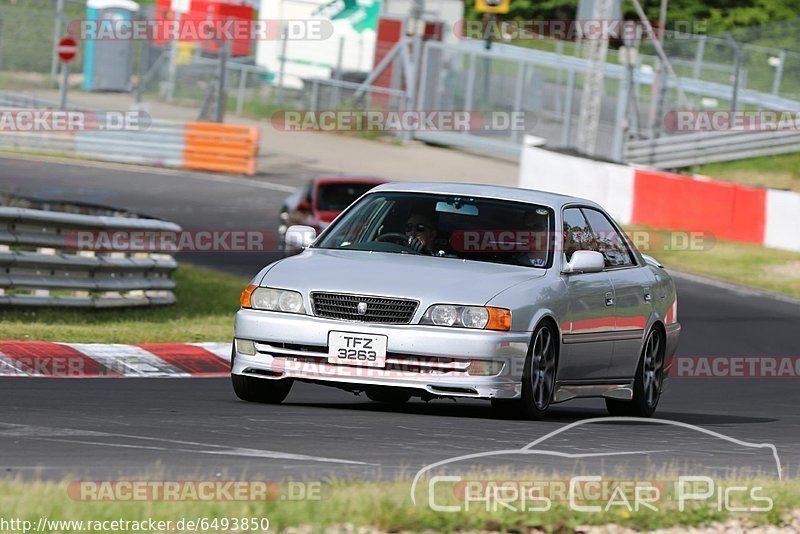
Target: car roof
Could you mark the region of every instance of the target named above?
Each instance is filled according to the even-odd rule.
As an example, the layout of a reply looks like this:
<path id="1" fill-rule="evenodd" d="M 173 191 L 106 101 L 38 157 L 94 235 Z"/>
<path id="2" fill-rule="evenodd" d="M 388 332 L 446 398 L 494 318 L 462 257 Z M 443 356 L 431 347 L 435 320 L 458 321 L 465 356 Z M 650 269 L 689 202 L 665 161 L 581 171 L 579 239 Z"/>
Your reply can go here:
<path id="1" fill-rule="evenodd" d="M 314 178 L 313 181 L 318 184 L 339 183 L 356 183 L 379 184 L 383 184 L 388 182 L 388 180 L 384 178 L 367 176 L 334 175 L 333 175 L 322 175 Z"/>
<path id="2" fill-rule="evenodd" d="M 577 203 L 600 208 L 598 204 L 588 199 L 537 190 L 492 185 L 436 182 L 421 182 L 419 183 L 392 183 L 380 185 L 372 190 L 372 193 L 381 191 L 390 192 L 407 192 L 472 196 L 538 204 L 558 209 L 567 204 Z"/>

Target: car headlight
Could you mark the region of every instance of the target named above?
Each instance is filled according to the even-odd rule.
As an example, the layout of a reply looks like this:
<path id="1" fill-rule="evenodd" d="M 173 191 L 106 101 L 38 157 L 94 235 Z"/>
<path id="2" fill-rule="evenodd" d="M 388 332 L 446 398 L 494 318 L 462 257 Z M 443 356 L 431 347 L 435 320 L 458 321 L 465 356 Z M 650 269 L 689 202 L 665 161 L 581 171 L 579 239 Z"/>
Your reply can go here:
<path id="1" fill-rule="evenodd" d="M 477 306 L 464 306 L 444 304 L 430 306 L 421 319 L 420 324 L 439 326 L 509 331 L 511 326 L 511 312 L 507 309 Z"/>
<path id="2" fill-rule="evenodd" d="M 255 286 L 249 286 L 241 293 L 240 302 L 242 307 L 263 310 L 302 314 L 306 313 L 304 308 L 302 295 L 298 292 L 294 291 Z"/>

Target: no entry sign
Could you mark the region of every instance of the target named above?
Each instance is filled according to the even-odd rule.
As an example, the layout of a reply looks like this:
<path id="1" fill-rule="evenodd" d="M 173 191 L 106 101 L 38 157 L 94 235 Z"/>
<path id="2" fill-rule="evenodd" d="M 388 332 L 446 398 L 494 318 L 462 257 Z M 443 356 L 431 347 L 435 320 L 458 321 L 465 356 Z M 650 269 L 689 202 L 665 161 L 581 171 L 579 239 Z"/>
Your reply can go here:
<path id="1" fill-rule="evenodd" d="M 78 50 L 78 46 L 76 40 L 71 37 L 65 37 L 60 40 L 57 47 L 57 53 L 61 61 L 65 63 L 71 62 L 75 57 Z"/>

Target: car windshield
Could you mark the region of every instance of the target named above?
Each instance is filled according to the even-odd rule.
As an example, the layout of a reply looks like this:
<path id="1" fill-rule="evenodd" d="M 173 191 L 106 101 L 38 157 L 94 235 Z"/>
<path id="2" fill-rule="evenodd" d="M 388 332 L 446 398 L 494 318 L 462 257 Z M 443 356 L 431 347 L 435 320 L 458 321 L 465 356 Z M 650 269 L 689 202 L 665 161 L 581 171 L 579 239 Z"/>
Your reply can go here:
<path id="1" fill-rule="evenodd" d="M 318 185 L 317 198 L 317 209 L 323 211 L 342 211 L 355 200 L 375 186 L 376 184 L 372 183 L 354 182 L 348 183 L 326 183 Z"/>
<path id="2" fill-rule="evenodd" d="M 540 205 L 494 199 L 415 193 L 378 192 L 366 196 L 322 235 L 315 248 L 413 254 L 543 268 L 552 265 L 552 242 L 554 218 L 552 209 Z"/>

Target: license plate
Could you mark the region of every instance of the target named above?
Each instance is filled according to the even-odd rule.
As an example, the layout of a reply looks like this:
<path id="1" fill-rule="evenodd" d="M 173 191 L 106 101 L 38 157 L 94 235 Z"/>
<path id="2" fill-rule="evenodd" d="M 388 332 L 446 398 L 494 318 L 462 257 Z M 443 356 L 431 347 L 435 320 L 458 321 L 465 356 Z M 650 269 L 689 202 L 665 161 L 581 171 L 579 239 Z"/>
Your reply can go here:
<path id="1" fill-rule="evenodd" d="M 328 339 L 329 354 L 327 363 L 339 365 L 352 365 L 385 368 L 388 337 L 384 335 L 372 335 L 357 333 L 330 331 Z"/>

